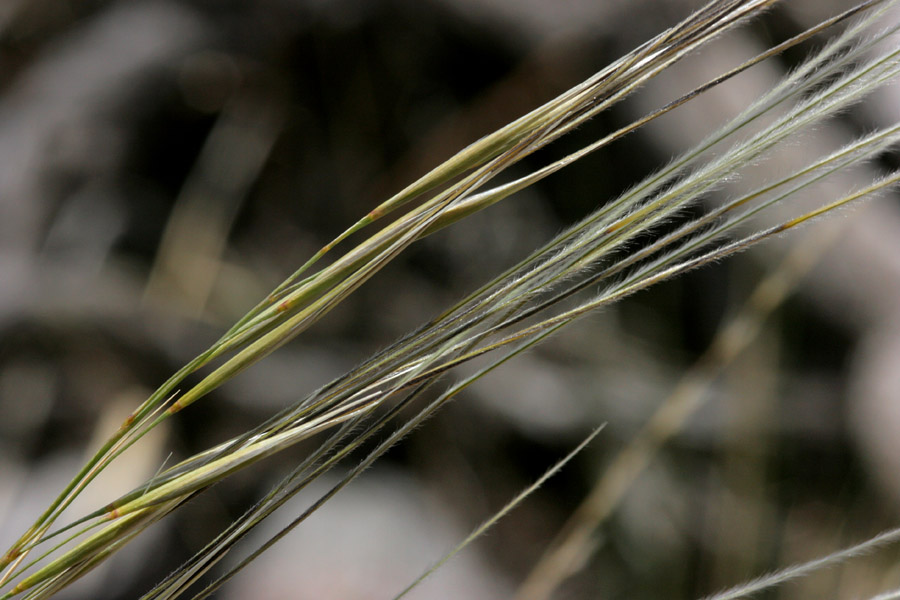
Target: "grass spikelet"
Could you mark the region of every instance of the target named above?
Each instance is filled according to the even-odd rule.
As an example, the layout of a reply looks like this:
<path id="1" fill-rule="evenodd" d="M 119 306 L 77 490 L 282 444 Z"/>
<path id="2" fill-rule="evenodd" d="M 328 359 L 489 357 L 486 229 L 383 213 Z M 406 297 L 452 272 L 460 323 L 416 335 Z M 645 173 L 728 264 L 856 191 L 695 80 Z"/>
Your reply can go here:
<path id="1" fill-rule="evenodd" d="M 390 426 L 394 429 L 329 491 L 276 535 L 194 596 L 207 597 L 336 494 L 401 438 L 472 383 L 576 320 L 659 282 L 732 255 L 897 184 L 900 172 L 894 172 L 766 226 L 758 218 L 832 175 L 881 155 L 900 142 L 900 124 L 883 128 L 822 156 L 811 155 L 804 164 L 749 192 L 730 192 L 727 183 L 812 127 L 845 110 L 900 74 L 900 52 L 893 37 L 900 23 L 873 31 L 896 2 L 869 0 L 749 60 L 644 117 L 565 156 L 505 183 L 495 184 L 498 175 L 605 111 L 705 44 L 772 6 L 776 0 L 715 0 L 573 88 L 469 146 L 376 207 L 317 252 L 219 338 L 154 391 L 88 461 L 53 502 L 3 556 L 0 598 L 47 598 L 91 570 L 140 533 L 216 483 L 302 441 L 324 438 L 288 476 L 184 565 L 143 597 L 147 600 L 172 599 L 188 592 L 257 525 L 318 477 L 362 449 Z M 304 395 L 261 424 L 161 471 L 132 491 L 61 527 L 55 522 L 95 477 L 149 431 L 202 399 L 317 323 L 411 245 L 556 173 L 749 68 L 838 23 L 857 16 L 857 20 L 756 101 L 698 144 L 557 236 L 429 322 L 321 388 Z M 895 530 L 828 557 L 769 576 L 714 598 L 738 597 L 824 567 L 870 548 L 895 541 Z M 445 560 L 512 509 L 588 443 L 597 429 L 577 448 L 461 543 Z M 450 384 L 442 383 L 450 370 L 479 358 L 485 362 L 481 369 Z M 734 195 L 710 208 L 704 204 L 723 191 Z"/>

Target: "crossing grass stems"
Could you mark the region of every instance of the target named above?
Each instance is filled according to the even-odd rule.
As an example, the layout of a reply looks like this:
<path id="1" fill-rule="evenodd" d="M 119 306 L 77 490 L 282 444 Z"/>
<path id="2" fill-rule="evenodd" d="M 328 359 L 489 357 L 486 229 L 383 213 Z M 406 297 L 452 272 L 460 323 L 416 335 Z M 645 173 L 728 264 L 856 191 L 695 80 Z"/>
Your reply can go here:
<path id="1" fill-rule="evenodd" d="M 208 348 L 171 377 L 142 403 L 3 556 L 3 598 L 48 598 L 82 576 L 149 527 L 221 479 L 313 436 L 326 438 L 269 493 L 182 566 L 143 597 L 150 600 L 186 595 L 248 533 L 298 492 L 392 425 L 393 429 L 330 490 L 269 541 L 195 592 L 194 599 L 208 596 L 327 501 L 407 433 L 478 379 L 580 318 L 651 285 L 734 254 L 847 205 L 877 195 L 899 182 L 895 171 L 776 224 L 759 225 L 759 216 L 831 175 L 890 151 L 900 139 L 900 123 L 874 131 L 826 155 L 811 156 L 805 165 L 773 181 L 708 208 L 697 209 L 729 180 L 804 130 L 846 109 L 898 75 L 900 53 L 894 36 L 899 25 L 884 22 L 894 1 L 866 1 L 751 59 L 659 109 L 569 155 L 501 184 L 493 184 L 497 175 L 611 107 L 686 56 L 775 4 L 775 0 L 716 0 L 566 92 L 466 148 L 377 207 L 320 250 Z M 56 525 L 61 514 L 104 468 L 145 434 L 300 334 L 340 303 L 411 244 L 515 194 L 761 62 L 839 24 L 844 27 L 806 61 L 755 102 L 694 147 L 568 229 L 428 323 L 329 384 L 305 396 L 255 428 L 166 469 L 135 490 L 68 524 Z M 828 557 L 772 574 L 714 597 L 742 597 L 898 539 L 894 530 Z M 574 455 L 574 451 L 466 539 L 449 557 L 509 511 Z M 479 357 L 488 359 L 482 368 L 449 384 L 440 383 L 453 368 Z M 320 268 L 320 260 L 382 223 L 387 214 L 396 217 Z M 193 373 L 205 373 L 195 386 L 185 384 Z M 575 453 L 600 432 L 596 428 Z"/>

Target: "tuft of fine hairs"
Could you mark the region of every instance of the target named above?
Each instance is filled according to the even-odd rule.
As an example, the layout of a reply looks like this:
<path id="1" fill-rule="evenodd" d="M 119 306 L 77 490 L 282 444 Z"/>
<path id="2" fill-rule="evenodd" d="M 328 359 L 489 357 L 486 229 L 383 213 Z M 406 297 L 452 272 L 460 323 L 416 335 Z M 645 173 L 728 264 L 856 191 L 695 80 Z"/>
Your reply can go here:
<path id="1" fill-rule="evenodd" d="M 727 184 L 805 132 L 851 107 L 900 75 L 900 50 L 895 37 L 900 24 L 883 25 L 895 1 L 867 1 L 756 57 L 623 128 L 507 182 L 495 184 L 497 176 L 619 102 L 679 61 L 775 4 L 775 0 L 715 0 L 559 96 L 464 149 L 369 212 L 312 257 L 211 345 L 155 390 L 73 478 L 70 483 L 3 556 L 0 600 L 49 598 L 83 576 L 137 536 L 211 486 L 305 440 L 320 439 L 298 465 L 253 506 L 142 598 L 156 600 L 183 597 L 202 585 L 192 598 L 208 597 L 327 502 L 407 434 L 475 382 L 583 317 L 658 283 L 742 251 L 848 205 L 873 197 L 900 182 L 897 170 L 786 218 L 774 210 L 829 177 L 881 156 L 900 143 L 900 123 L 874 131 L 824 155 L 809 151 L 805 163 L 750 191 L 732 192 Z M 853 21 L 763 95 L 700 142 L 614 199 L 598 200 L 596 209 L 427 323 L 323 386 L 302 396 L 260 424 L 158 472 L 144 484 L 85 515 L 63 523 L 62 514 L 97 475 L 139 439 L 313 326 L 411 245 L 448 226 L 464 227 L 466 218 L 551 176 L 566 177 L 565 168 L 777 53 L 849 19 Z M 270 539 L 212 579 L 206 576 L 258 525 L 324 474 L 351 459 L 355 462 L 332 487 Z M 895 529 L 850 548 L 749 582 L 709 598 L 720 600 L 747 596 L 900 539 Z M 435 564 L 437 568 L 519 504 L 601 432 L 589 423 L 590 434 L 571 452 Z M 468 363 L 480 365 L 472 374 L 460 374 L 454 369 Z M 404 595 L 432 572 L 432 568 L 399 594 Z M 395 219 L 378 229 L 389 213 Z"/>

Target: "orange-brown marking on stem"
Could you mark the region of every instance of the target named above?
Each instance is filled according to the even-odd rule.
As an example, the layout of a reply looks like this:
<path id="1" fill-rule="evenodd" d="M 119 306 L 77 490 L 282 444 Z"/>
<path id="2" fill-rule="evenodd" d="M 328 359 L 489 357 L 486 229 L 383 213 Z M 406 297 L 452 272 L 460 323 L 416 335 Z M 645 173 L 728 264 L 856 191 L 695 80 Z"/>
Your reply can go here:
<path id="1" fill-rule="evenodd" d="M 286 299 L 279 304 L 276 310 L 280 313 L 286 311 L 291 307 L 291 303 L 290 299 Z"/>
<path id="2" fill-rule="evenodd" d="M 614 223 L 607 227 L 607 233 L 613 233 L 623 228 L 627 225 L 633 222 L 633 218 L 626 218 Z"/>
<path id="3" fill-rule="evenodd" d="M 126 418 L 122 424 L 119 429 L 120 431 L 124 431 L 130 428 L 135 421 L 135 415 L 132 413 Z"/>
<path id="4" fill-rule="evenodd" d="M 2 564 L 7 564 L 13 561 L 20 555 L 22 551 L 20 547 L 14 547 L 9 550 L 3 557 L 2 562 L 1 560 Z"/>

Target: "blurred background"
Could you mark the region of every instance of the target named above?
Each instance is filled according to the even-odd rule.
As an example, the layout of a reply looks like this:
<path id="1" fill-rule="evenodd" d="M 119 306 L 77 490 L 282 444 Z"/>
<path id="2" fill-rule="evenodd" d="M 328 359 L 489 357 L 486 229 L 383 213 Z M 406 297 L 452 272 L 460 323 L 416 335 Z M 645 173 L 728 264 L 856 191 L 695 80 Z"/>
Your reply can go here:
<path id="1" fill-rule="evenodd" d="M 700 6 L 699 0 L 479 0 L 241 0 L 6 0 L 0 4 L 0 540 L 5 549 L 64 485 L 83 461 L 150 391 L 209 344 L 310 255 L 382 200 L 464 146 L 563 91 Z M 411 595 L 415 598 L 511 598 L 564 523 L 654 411 L 671 397 L 760 281 L 775 272 L 794 244 L 814 244 L 818 265 L 771 315 L 759 335 L 732 360 L 714 358 L 688 393 L 701 405 L 676 430 L 581 550 L 582 570 L 562 583 L 552 598 L 692 598 L 871 536 L 900 521 L 900 403 L 900 220 L 896 198 L 884 197 L 837 219 L 646 291 L 588 319 L 497 371 L 417 430 L 333 501 L 223 589 L 219 598 L 390 598 L 600 424 L 609 423 L 591 447 L 510 516 Z M 556 232 L 658 168 L 761 93 L 823 38 L 753 70 L 635 135 L 532 188 L 409 249 L 313 329 L 157 430 L 93 486 L 71 513 L 80 515 L 150 478 L 159 469 L 260 423 L 281 407 L 338 376 L 520 259 Z M 308 447 L 303 446 L 235 476 L 186 506 L 60 598 L 135 598 L 194 553 L 287 472 Z M 848 1 L 790 0 L 732 34 L 555 146 L 549 154 L 572 151 L 852 3 Z M 900 585 L 897 549 L 890 549 L 770 593 L 773 598 L 857 598 Z M 900 118 L 898 91 L 889 89 L 798 141 L 789 152 L 826 147 Z M 326 481 L 280 515 L 285 523 L 326 489 Z M 847 176 L 846 186 L 893 166 L 889 159 Z M 273 521 L 251 540 L 254 546 L 279 529 Z M 809 240 L 821 230 L 832 232 L 829 246 Z"/>

